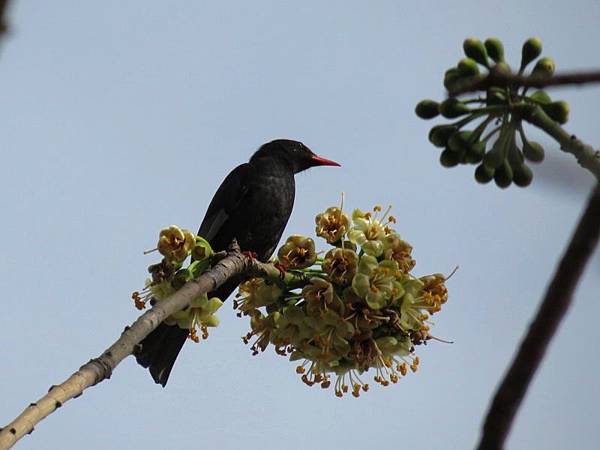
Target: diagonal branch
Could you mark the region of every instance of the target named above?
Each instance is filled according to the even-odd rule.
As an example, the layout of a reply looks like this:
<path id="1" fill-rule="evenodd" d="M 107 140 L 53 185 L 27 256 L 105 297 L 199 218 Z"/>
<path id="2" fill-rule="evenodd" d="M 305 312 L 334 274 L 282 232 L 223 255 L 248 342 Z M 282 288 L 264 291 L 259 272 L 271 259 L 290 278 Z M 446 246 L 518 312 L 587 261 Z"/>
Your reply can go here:
<path id="1" fill-rule="evenodd" d="M 572 72 L 557 74 L 550 77 L 546 76 L 526 76 L 518 74 L 514 74 L 492 69 L 488 75 L 483 77 L 461 83 L 449 91 L 448 96 L 453 97 L 470 92 L 479 91 L 484 91 L 493 86 L 517 86 L 541 88 L 549 86 L 556 86 L 577 85 L 600 82 L 600 71 Z"/>
<path id="2" fill-rule="evenodd" d="M 562 258 L 536 315 L 510 367 L 496 393 L 483 426 L 483 431 L 478 450 L 502 450 L 513 421 L 530 383 L 544 356 L 547 349 L 559 325 L 570 305 L 579 280 L 598 242 L 600 234 L 600 183 L 595 188 L 566 251 Z"/>
<path id="3" fill-rule="evenodd" d="M 0 430 L 0 449 L 9 449 L 23 436 L 33 431 L 34 426 L 69 400 L 80 396 L 84 390 L 110 378 L 113 370 L 121 361 L 132 353 L 135 347 L 163 321 L 172 314 L 188 306 L 192 300 L 202 294 L 213 291 L 232 277 L 242 274 L 248 277 L 259 276 L 272 279 L 281 278 L 281 272 L 274 265 L 262 263 L 254 259 L 248 258 L 239 252 L 239 248 L 235 248 L 209 270 L 196 279 L 189 282 L 171 296 L 156 303 L 153 307 L 138 318 L 132 325 L 125 328 L 119 339 L 98 357 L 90 360 L 64 382 L 49 389 L 48 393 L 36 402 L 31 404 L 13 421 Z M 288 272 L 284 274 L 286 284 L 306 283 L 304 274 Z"/>

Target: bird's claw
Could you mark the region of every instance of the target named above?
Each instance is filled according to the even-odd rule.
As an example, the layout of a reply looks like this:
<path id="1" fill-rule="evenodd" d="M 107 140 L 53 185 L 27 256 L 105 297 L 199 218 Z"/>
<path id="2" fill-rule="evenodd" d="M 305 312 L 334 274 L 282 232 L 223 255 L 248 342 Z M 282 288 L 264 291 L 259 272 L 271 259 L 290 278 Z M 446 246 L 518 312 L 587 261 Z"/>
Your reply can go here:
<path id="1" fill-rule="evenodd" d="M 242 254 L 253 261 L 258 259 L 258 256 L 256 252 L 250 251 L 243 251 Z"/>
<path id="2" fill-rule="evenodd" d="M 275 262 L 274 267 L 277 268 L 280 273 L 280 276 L 282 280 L 285 278 L 286 271 L 287 271 L 285 267 L 280 263 L 276 263 Z"/>

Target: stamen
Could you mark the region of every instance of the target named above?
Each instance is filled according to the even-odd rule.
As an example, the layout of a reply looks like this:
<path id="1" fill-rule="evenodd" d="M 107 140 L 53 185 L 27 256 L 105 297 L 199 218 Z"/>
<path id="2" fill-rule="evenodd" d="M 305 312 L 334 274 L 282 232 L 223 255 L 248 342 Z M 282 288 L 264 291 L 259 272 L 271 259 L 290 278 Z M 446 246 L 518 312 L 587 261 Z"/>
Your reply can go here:
<path id="1" fill-rule="evenodd" d="M 457 271 L 459 268 L 458 264 L 451 272 L 447 277 L 445 277 L 444 281 L 446 281 L 452 277 Z"/>
<path id="2" fill-rule="evenodd" d="M 452 344 L 455 342 L 453 341 L 445 340 L 437 337 L 430 334 L 428 334 L 429 337 L 434 340 L 444 343 L 448 344 Z"/>

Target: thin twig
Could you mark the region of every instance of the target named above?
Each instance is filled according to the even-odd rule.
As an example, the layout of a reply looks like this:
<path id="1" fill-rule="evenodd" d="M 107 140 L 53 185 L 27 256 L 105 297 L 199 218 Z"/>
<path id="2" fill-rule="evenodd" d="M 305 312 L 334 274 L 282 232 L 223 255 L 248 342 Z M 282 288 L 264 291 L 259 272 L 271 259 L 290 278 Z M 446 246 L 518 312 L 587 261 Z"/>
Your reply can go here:
<path id="1" fill-rule="evenodd" d="M 488 75 L 459 85 L 449 90 L 448 96 L 453 97 L 470 92 L 479 91 L 484 91 L 493 86 L 508 86 L 512 85 L 519 86 L 541 88 L 551 86 L 577 85 L 600 82 L 600 71 L 572 72 L 557 74 L 550 77 L 538 76 L 527 76 L 516 74 L 508 73 L 492 69 Z"/>
<path id="2" fill-rule="evenodd" d="M 561 321 L 564 317 L 571 303 L 576 287 L 597 244 L 600 234 L 600 183 L 595 188 L 566 251 L 562 258 L 536 315 L 509 369 L 497 390 L 483 426 L 483 431 L 478 450 L 502 450 L 513 421 L 530 383 L 543 358 L 548 347 Z"/>
<path id="3" fill-rule="evenodd" d="M 0 430 L 0 449 L 4 450 L 13 446 L 21 437 L 32 432 L 35 425 L 69 400 L 80 396 L 84 390 L 110 378 L 113 370 L 122 360 L 133 352 L 135 347 L 163 321 L 172 314 L 188 306 L 192 300 L 202 294 L 212 291 L 232 277 L 242 274 L 249 277 L 258 276 L 277 280 L 282 274 L 275 266 L 257 261 L 241 254 L 238 248 L 231 251 L 208 271 L 195 280 L 189 282 L 171 296 L 158 302 L 123 331 L 119 339 L 98 357 L 91 360 L 62 383 L 51 387 L 46 395 L 34 403 L 30 404 L 17 418 Z M 302 274 L 287 272 L 283 276 L 287 284 L 299 284 L 306 283 L 306 277 Z"/>

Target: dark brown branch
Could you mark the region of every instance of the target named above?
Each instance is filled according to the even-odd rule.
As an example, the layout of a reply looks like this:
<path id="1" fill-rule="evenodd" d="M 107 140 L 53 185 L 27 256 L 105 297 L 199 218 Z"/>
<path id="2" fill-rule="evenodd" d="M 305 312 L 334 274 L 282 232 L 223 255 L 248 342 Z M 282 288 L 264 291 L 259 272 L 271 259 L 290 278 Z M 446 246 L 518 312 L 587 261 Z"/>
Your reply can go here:
<path id="1" fill-rule="evenodd" d="M 452 97 L 471 92 L 478 91 L 484 91 L 493 86 L 519 86 L 541 88 L 549 86 L 579 85 L 583 84 L 600 82 L 600 71 L 594 71 L 557 74 L 551 77 L 533 76 L 526 76 L 493 70 L 488 75 L 479 79 L 461 84 L 450 90 L 448 95 Z"/>
<path id="2" fill-rule="evenodd" d="M 8 11 L 9 0 L 0 0 L 0 39 L 8 30 L 8 26 L 5 18 L 6 14 L 7 9 Z"/>
<path id="3" fill-rule="evenodd" d="M 543 358 L 551 340 L 570 305 L 579 280 L 598 242 L 600 231 L 600 185 L 597 185 L 592 194 L 566 251 L 561 260 L 538 311 L 509 369 L 495 394 L 483 427 L 483 431 L 478 450 L 502 450 L 513 421 L 530 383 Z"/>

